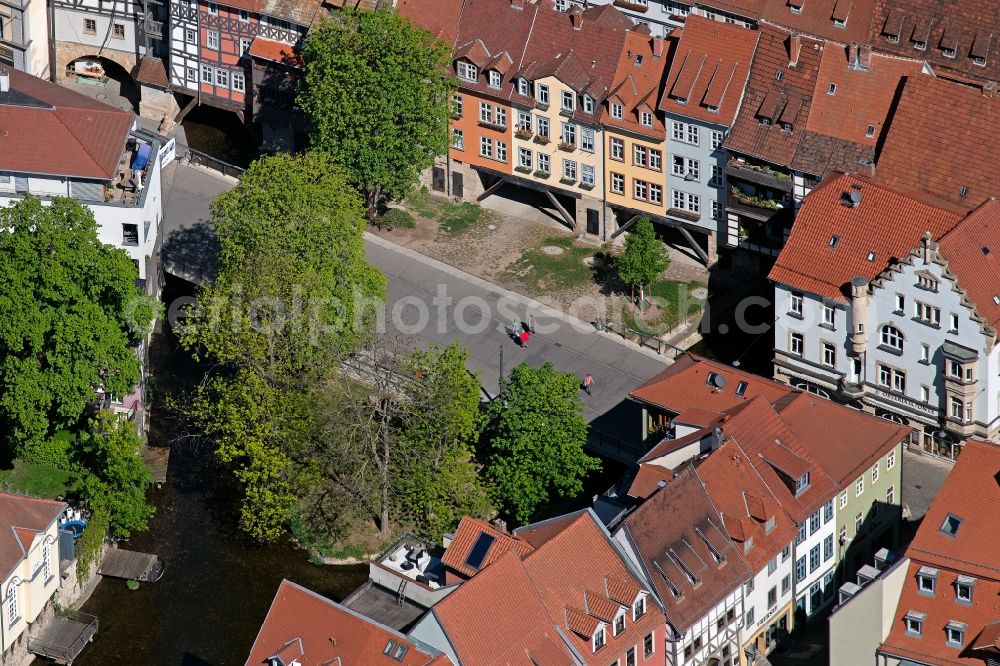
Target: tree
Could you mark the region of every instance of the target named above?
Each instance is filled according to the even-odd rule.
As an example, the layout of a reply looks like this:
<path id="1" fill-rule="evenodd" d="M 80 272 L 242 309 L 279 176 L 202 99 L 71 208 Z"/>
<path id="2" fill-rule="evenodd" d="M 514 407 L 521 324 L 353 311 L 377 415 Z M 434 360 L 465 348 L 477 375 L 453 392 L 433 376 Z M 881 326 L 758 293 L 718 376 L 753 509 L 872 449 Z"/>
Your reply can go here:
<path id="1" fill-rule="evenodd" d="M 8 454 L 16 455 L 20 446 L 41 442 L 57 430 L 76 427 L 85 411 L 94 403 L 99 389 L 118 395 L 128 394 L 139 380 L 140 363 L 132 347 L 142 337 L 157 309 L 136 285 L 137 271 L 126 253 L 100 242 L 92 211 L 71 199 L 56 197 L 47 207 L 30 197 L 0 210 L 0 417 L 8 446 Z"/>
<path id="2" fill-rule="evenodd" d="M 479 381 L 466 370 L 468 352 L 457 344 L 411 352 L 401 340 L 383 337 L 362 355 L 366 362 L 355 371 L 355 381 L 341 382 L 326 392 L 318 418 L 322 425 L 315 450 L 308 457 L 321 465 L 323 500 L 355 510 L 377 526 L 383 539 L 392 535 L 391 522 L 401 520 L 434 539 L 454 528 L 463 515 L 485 516 L 490 510 L 488 498 L 479 478 L 472 448 L 480 432 Z M 315 515 L 335 513 L 328 507 Z"/>
<path id="3" fill-rule="evenodd" d="M 455 87 L 447 72 L 451 49 L 391 10 L 360 11 L 339 11 L 312 30 L 302 50 L 305 72 L 299 83 L 297 101 L 309 122 L 311 147 L 329 153 L 364 197 L 370 219 L 374 219 L 386 197 L 401 198 L 418 180 L 420 172 L 432 165 L 435 157 L 447 151 L 450 94 Z"/>
<path id="4" fill-rule="evenodd" d="M 366 260 L 363 243 L 364 213 L 359 197 L 327 155 L 315 153 L 300 156 L 278 155 L 256 160 L 234 189 L 220 195 L 213 204 L 213 225 L 221 243 L 216 281 L 198 292 L 200 305 L 180 330 L 181 342 L 199 359 L 212 361 L 214 370 L 193 395 L 188 415 L 215 444 L 218 457 L 232 468 L 244 491 L 240 526 L 258 540 L 272 540 L 280 536 L 296 499 L 294 458 L 306 446 L 312 429 L 310 400 L 314 390 L 335 374 L 341 359 L 363 340 L 385 297 L 385 277 Z"/>
<path id="5" fill-rule="evenodd" d="M 645 301 L 644 288 L 655 280 L 671 263 L 664 244 L 656 235 L 652 224 L 648 218 L 644 217 L 638 220 L 625 238 L 624 251 L 618 258 L 616 265 L 619 276 L 624 283 L 633 288 L 633 298 L 635 286 L 639 288 L 639 304 Z"/>
<path id="6" fill-rule="evenodd" d="M 120 419 L 110 412 L 103 412 L 80 437 L 74 451 L 74 461 L 82 473 L 73 489 L 92 511 L 107 514 L 111 533 L 128 538 L 134 532 L 144 531 L 156 510 L 146 502 L 145 493 L 151 479 L 150 473 L 140 456 L 142 441 L 131 421 Z"/>
<path id="7" fill-rule="evenodd" d="M 538 507 L 555 495 L 566 497 L 583 492 L 582 480 L 590 471 L 600 468 L 599 460 L 584 454 L 588 427 L 582 415 L 583 404 L 579 396 L 581 382 L 574 374 L 558 372 L 550 362 L 538 368 L 532 368 L 523 363 L 513 369 L 500 397 L 489 404 L 487 414 L 490 421 L 485 433 L 486 476 L 496 502 L 506 514 L 522 524 L 528 522 Z"/>
<path id="8" fill-rule="evenodd" d="M 416 379 L 411 388 L 403 424 L 403 438 L 410 453 L 400 471 L 401 486 L 399 494 L 410 518 L 424 534 L 437 541 L 444 533 L 454 529 L 463 515 L 482 517 L 491 511 L 488 497 L 479 477 L 479 467 L 474 458 L 474 449 L 483 421 L 480 406 L 481 381 L 467 370 L 469 352 L 456 342 L 446 347 L 433 346 L 426 350 L 416 350 L 405 360 L 405 367 Z"/>

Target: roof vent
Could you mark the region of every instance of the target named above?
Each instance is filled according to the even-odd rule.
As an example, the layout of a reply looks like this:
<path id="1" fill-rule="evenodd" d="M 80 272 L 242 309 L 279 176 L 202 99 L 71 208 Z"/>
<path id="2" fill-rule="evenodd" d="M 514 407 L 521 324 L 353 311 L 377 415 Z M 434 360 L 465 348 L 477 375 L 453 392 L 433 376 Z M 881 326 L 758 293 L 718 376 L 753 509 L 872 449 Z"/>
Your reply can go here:
<path id="1" fill-rule="evenodd" d="M 968 193 L 968 187 L 966 186 L 962 186 L 960 190 L 960 196 L 965 197 Z"/>
<path id="2" fill-rule="evenodd" d="M 1000 295 L 994 295 L 993 298 L 994 303 L 999 306 L 1000 306 Z"/>
<path id="3" fill-rule="evenodd" d="M 874 251 L 870 251 L 867 256 L 867 260 L 871 262 L 875 260 L 876 254 Z"/>

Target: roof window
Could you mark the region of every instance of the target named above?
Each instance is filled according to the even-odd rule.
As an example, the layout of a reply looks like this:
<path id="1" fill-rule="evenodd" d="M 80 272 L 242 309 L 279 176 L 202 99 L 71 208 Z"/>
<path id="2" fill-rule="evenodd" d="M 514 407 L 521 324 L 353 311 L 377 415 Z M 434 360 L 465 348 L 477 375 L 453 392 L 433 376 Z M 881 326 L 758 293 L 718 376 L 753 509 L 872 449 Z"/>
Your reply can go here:
<path id="1" fill-rule="evenodd" d="M 634 61 L 635 66 L 641 66 L 641 65 L 643 61 L 643 57 L 641 54 L 637 54 Z"/>
<path id="2" fill-rule="evenodd" d="M 870 138 L 874 137 L 875 133 L 876 127 L 875 125 L 868 125 L 866 132 L 866 137 Z"/>
<path id="3" fill-rule="evenodd" d="M 748 387 L 748 381 L 739 381 L 735 393 L 738 396 L 743 397 L 745 394 Z"/>
<path id="4" fill-rule="evenodd" d="M 465 561 L 465 565 L 473 569 L 477 570 L 481 567 L 486 556 L 495 540 L 493 535 L 481 531 L 477 538 Z"/>
<path id="5" fill-rule="evenodd" d="M 776 71 L 775 76 L 775 80 L 780 82 L 783 78 L 783 72 L 779 70 L 780 71 Z"/>
<path id="6" fill-rule="evenodd" d="M 962 522 L 962 519 L 950 513 L 948 513 L 940 528 L 940 531 L 950 537 L 955 537 Z"/>
<path id="7" fill-rule="evenodd" d="M 962 186 L 960 190 L 960 196 L 965 197 L 968 193 L 968 187 L 966 186 Z"/>
<path id="8" fill-rule="evenodd" d="M 830 95 L 834 95 L 836 92 L 837 87 L 835 83 L 830 83 L 828 87 L 827 94 Z"/>
<path id="9" fill-rule="evenodd" d="M 876 253 L 874 251 L 870 251 L 867 255 L 866 259 L 870 262 L 874 261 L 876 257 Z"/>
<path id="10" fill-rule="evenodd" d="M 837 247 L 839 243 L 840 238 L 836 235 L 832 235 L 828 245 L 832 249 Z"/>

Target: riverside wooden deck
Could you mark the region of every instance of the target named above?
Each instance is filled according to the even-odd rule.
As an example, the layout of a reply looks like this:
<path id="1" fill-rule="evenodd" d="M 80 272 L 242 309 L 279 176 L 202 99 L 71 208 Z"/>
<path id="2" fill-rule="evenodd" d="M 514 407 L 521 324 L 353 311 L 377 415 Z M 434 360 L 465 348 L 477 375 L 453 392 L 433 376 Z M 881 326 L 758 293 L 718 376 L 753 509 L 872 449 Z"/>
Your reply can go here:
<path id="1" fill-rule="evenodd" d="M 74 619 L 62 617 L 53 617 L 48 620 L 38 635 L 29 637 L 28 642 L 29 651 L 35 654 L 52 660 L 60 664 L 71 664 L 97 632 L 99 624 L 97 617 L 77 612 Z"/>
<path id="2" fill-rule="evenodd" d="M 98 572 L 100 575 L 144 582 L 154 582 L 162 576 L 163 570 L 163 561 L 154 554 L 144 553 L 116 548 L 112 548 L 107 553 Z"/>

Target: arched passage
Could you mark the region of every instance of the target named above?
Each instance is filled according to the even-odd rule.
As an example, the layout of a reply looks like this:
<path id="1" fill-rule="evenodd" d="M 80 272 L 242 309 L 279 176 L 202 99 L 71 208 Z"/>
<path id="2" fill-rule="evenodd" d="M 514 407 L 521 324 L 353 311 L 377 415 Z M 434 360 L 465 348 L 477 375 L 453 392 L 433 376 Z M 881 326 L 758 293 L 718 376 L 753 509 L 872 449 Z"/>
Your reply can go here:
<path id="1" fill-rule="evenodd" d="M 108 57 L 93 55 L 84 55 L 67 62 L 63 72 L 67 86 L 123 110 L 138 111 L 140 95 L 138 85 L 130 73 L 123 65 Z"/>

